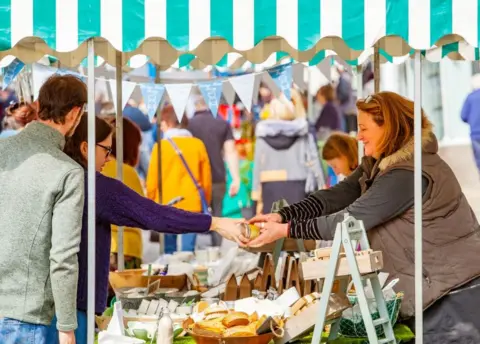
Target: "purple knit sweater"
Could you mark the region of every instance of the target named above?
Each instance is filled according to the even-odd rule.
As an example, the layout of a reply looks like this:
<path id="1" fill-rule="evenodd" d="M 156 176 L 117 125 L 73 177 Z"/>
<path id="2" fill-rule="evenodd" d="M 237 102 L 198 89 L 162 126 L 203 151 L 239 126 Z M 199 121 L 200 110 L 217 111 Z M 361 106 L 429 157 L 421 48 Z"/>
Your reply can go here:
<path id="1" fill-rule="evenodd" d="M 97 173 L 96 178 L 96 264 L 95 313 L 101 313 L 105 310 L 107 299 L 111 241 L 111 224 L 123 226 L 147 229 L 170 234 L 197 233 L 203 233 L 208 232 L 211 224 L 211 217 L 208 215 L 188 212 L 167 206 L 163 206 L 141 196 L 121 182 Z M 80 249 L 78 256 L 79 264 L 79 273 L 77 297 L 77 309 L 87 311 L 88 269 L 87 265 L 88 257 L 88 240 L 87 173 L 85 173 L 85 203 L 83 215 L 82 234 Z"/>

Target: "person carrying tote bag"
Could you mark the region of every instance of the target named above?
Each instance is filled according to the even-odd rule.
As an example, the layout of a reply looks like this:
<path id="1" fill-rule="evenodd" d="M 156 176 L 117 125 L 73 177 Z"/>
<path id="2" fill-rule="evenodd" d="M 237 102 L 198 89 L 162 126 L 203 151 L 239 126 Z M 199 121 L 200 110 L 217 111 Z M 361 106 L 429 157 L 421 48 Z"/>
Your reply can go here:
<path id="1" fill-rule="evenodd" d="M 208 213 L 211 196 L 212 182 L 210 162 L 203 142 L 193 136 L 186 128 L 188 120 L 186 116 L 179 122 L 170 104 L 162 109 L 161 129 L 163 133 L 161 148 L 162 169 L 161 174 L 162 193 L 161 201 L 165 202 L 178 197 L 183 197 L 182 201 L 178 202 L 175 207 L 193 212 Z M 154 145 L 146 182 L 148 198 L 158 202 L 160 201 L 158 186 L 158 144 Z M 184 234 L 180 236 L 181 250 L 186 251 L 195 251 L 196 234 Z M 165 235 L 165 253 L 171 254 L 180 249 L 177 244 L 178 235 Z"/>

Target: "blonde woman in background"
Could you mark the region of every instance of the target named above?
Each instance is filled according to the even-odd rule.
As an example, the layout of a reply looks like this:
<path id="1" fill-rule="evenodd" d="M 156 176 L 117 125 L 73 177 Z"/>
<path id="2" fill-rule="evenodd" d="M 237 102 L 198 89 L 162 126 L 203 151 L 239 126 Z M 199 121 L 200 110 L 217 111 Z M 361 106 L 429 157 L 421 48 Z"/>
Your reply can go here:
<path id="1" fill-rule="evenodd" d="M 309 125 L 306 118 L 306 112 L 300 94 L 292 88 L 292 101 L 288 100 L 283 94 L 278 98 L 273 99 L 264 114 L 269 117 L 257 123 L 256 130 L 256 142 L 254 160 L 252 199 L 258 202 L 257 212 L 269 213 L 274 202 L 280 199 L 284 199 L 291 204 L 299 201 L 311 192 L 323 187 L 324 181 L 314 138 L 309 132 Z"/>

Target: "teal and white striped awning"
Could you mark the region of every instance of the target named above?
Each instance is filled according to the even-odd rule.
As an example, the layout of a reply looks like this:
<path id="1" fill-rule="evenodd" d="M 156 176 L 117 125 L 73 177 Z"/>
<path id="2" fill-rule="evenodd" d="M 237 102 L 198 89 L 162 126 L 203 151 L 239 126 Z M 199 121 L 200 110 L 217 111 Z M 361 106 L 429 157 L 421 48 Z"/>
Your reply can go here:
<path id="1" fill-rule="evenodd" d="M 92 38 L 100 38 L 97 53 L 107 61 L 114 63 L 115 51 L 125 52 L 122 57 L 123 64 L 139 54 L 147 55 L 157 64 L 170 65 L 180 58 L 179 65 L 185 64 L 191 54 L 207 64 L 229 65 L 225 54 L 236 52 L 255 63 L 264 62 L 272 53 L 279 52 L 290 55 L 295 60 L 305 62 L 310 61 L 322 50 L 333 50 L 346 60 L 354 60 L 380 40 L 381 48 L 390 56 L 404 56 L 412 49 L 428 50 L 434 47 L 463 39 L 472 48 L 479 48 L 479 0 L 0 0 L 0 58 L 10 54 L 26 59 L 32 47 L 40 54 L 60 57 L 67 65 L 78 64 L 86 55 L 85 40 Z M 139 60 L 147 58 L 140 55 Z"/>

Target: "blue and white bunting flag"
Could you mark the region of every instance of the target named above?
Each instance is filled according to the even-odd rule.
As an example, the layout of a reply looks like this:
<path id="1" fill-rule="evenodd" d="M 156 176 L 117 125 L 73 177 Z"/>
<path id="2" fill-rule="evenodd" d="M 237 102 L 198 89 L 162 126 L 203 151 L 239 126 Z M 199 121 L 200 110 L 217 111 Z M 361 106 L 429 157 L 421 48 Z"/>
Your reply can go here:
<path id="1" fill-rule="evenodd" d="M 147 113 L 151 121 L 153 119 L 162 100 L 165 92 L 165 86 L 161 84 L 147 83 L 143 84 L 140 84 L 141 91 L 147 111 Z"/>
<path id="2" fill-rule="evenodd" d="M 203 82 L 198 84 L 198 87 L 207 105 L 212 113 L 214 117 L 217 117 L 220 100 L 222 94 L 223 82 L 221 81 L 213 81 L 209 82 Z"/>

